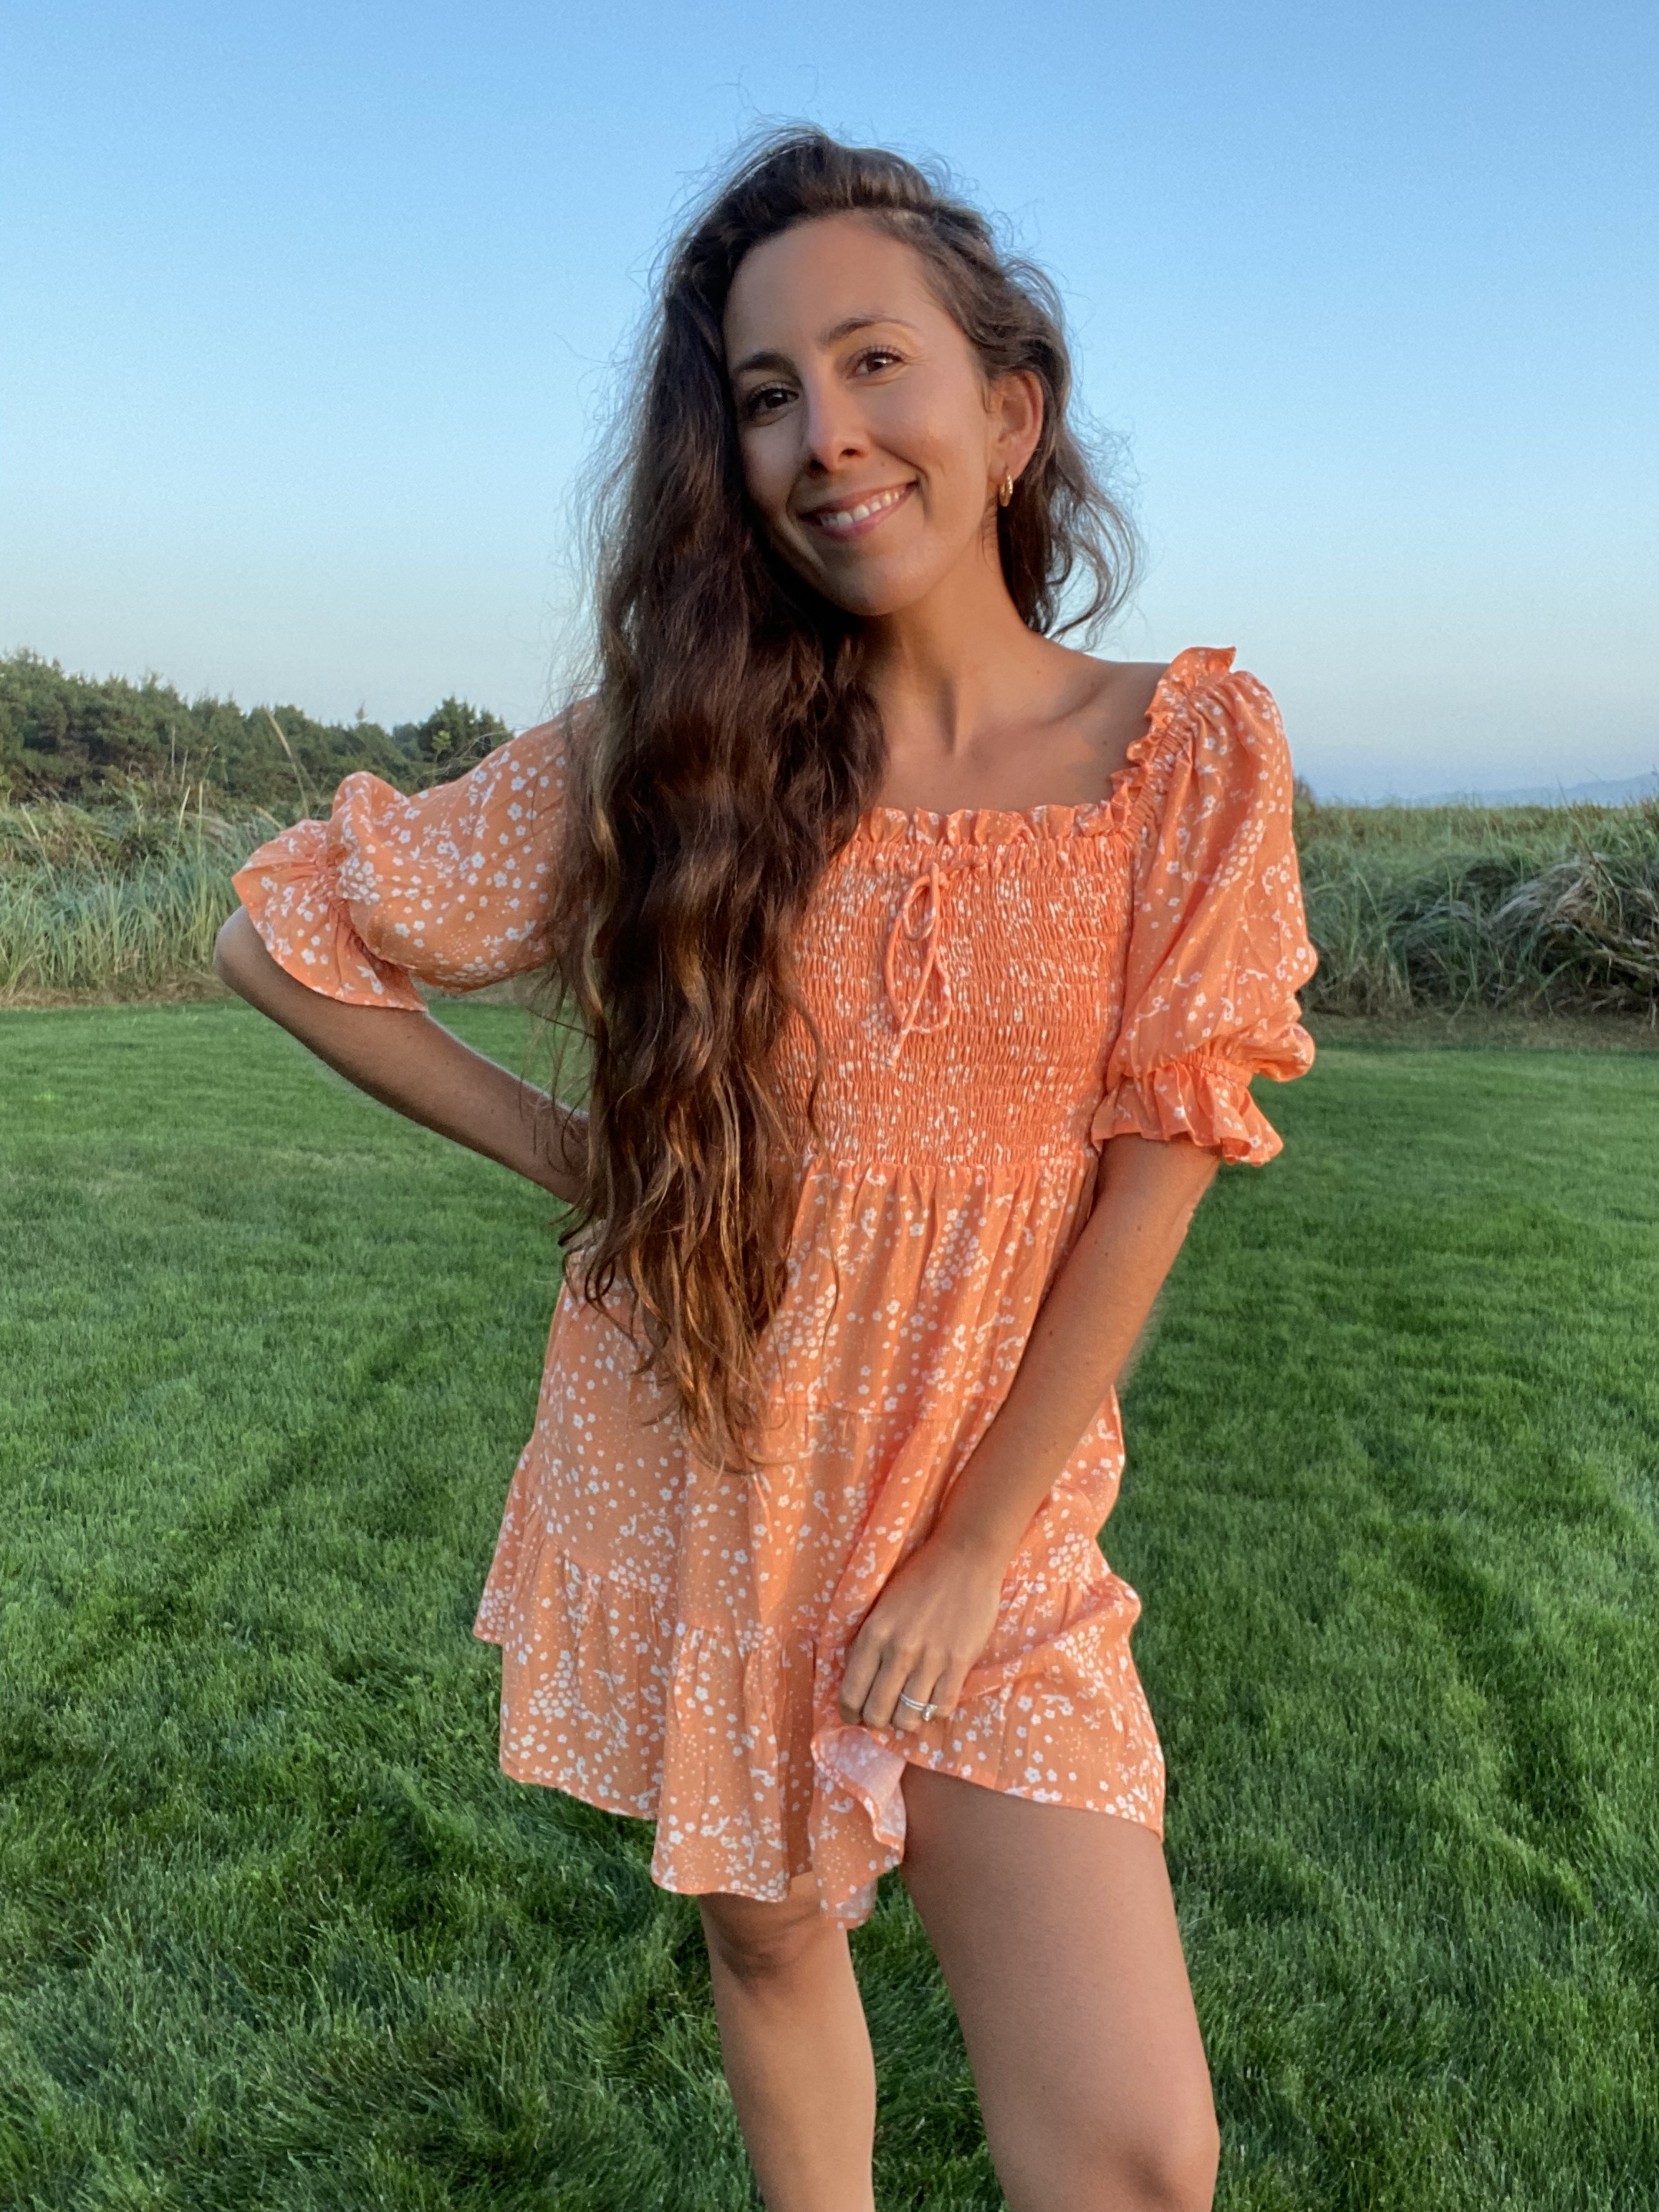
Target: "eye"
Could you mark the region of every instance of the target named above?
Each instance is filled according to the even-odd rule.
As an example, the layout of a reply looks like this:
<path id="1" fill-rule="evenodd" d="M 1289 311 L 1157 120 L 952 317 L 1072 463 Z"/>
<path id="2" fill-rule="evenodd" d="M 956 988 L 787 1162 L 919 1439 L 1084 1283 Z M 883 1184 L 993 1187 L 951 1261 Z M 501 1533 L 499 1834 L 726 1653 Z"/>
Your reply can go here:
<path id="1" fill-rule="evenodd" d="M 890 347 L 875 346 L 866 349 L 856 357 L 854 368 L 860 372 L 869 371 L 878 373 L 884 368 L 902 364 L 903 356 Z"/>
<path id="2" fill-rule="evenodd" d="M 761 419 L 788 404 L 793 394 L 790 387 L 779 384 L 752 387 L 739 401 L 739 412 L 744 420 L 751 421 Z"/>

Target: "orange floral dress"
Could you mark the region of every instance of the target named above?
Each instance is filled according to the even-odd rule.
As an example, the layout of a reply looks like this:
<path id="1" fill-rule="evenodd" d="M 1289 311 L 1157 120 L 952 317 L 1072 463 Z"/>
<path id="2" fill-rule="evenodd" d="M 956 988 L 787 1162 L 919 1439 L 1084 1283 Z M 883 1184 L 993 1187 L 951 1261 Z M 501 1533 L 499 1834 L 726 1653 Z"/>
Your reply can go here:
<path id="1" fill-rule="evenodd" d="M 853 1925 L 871 1911 L 878 1877 L 902 1856 L 907 1759 L 1021 1796 L 1117 1814 L 1162 1832 L 1163 1757 L 1128 1645 L 1139 1601 L 1097 1547 L 1124 1465 L 1117 1402 L 1109 1395 L 1034 1518 L 1006 1578 L 997 1624 L 955 1710 L 909 1735 L 844 1723 L 836 1698 L 849 1644 L 888 1576 L 919 1541 L 1011 1386 L 1038 1307 L 1087 1218 L 1100 1146 L 1118 1133 L 1189 1138 L 1233 1161 L 1264 1163 L 1280 1146 L 1249 1091 L 1252 1077 L 1294 1078 L 1313 1060 L 1295 994 L 1313 971 L 1292 840 L 1291 765 L 1273 698 L 1224 651 L 1190 649 L 1171 664 L 1110 795 L 1089 804 L 938 813 L 872 808 L 821 880 L 801 927 L 799 973 L 826 1048 L 818 1139 L 805 1161 L 784 1300 L 767 1335 L 772 1425 L 763 1471 L 742 1479 L 701 1465 L 665 1424 L 613 1323 L 564 1285 L 556 1302 L 534 1431 L 516 1468 L 475 1632 L 501 1647 L 501 1764 L 509 1774 L 657 1824 L 653 1875 L 666 1888 L 776 1899 L 810 1866 L 835 1917 Z M 464 778 L 408 798 L 366 773 L 342 783 L 329 823 L 301 822 L 251 857 L 235 884 L 273 956 L 310 988 L 359 1005 L 419 1009 L 416 983 L 473 988 L 544 963 L 550 868 L 566 763 L 551 725 L 506 743 Z M 793 1032 L 781 1074 L 799 1093 L 810 1060 Z"/>

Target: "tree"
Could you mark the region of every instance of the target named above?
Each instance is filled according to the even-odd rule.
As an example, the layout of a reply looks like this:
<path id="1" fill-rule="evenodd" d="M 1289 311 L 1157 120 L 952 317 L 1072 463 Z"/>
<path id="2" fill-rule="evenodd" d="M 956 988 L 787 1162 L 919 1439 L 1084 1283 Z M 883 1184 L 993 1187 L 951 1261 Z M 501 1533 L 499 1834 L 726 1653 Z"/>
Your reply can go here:
<path id="1" fill-rule="evenodd" d="M 512 734 L 495 714 L 450 696 L 420 725 L 400 725 L 393 731 L 393 738 L 422 769 L 431 769 L 427 781 L 446 781 L 460 775 Z"/>
<path id="2" fill-rule="evenodd" d="M 0 797 L 98 801 L 137 786 L 173 797 L 202 781 L 220 799 L 265 807 L 289 816 L 324 808 L 343 776 L 364 769 L 408 791 L 458 775 L 510 733 L 497 716 L 450 696 L 423 722 L 391 731 L 362 717 L 349 724 L 320 724 L 294 705 L 259 706 L 246 712 L 234 701 L 205 696 L 189 702 L 153 674 L 140 683 L 66 674 L 60 664 L 21 649 L 0 658 Z"/>

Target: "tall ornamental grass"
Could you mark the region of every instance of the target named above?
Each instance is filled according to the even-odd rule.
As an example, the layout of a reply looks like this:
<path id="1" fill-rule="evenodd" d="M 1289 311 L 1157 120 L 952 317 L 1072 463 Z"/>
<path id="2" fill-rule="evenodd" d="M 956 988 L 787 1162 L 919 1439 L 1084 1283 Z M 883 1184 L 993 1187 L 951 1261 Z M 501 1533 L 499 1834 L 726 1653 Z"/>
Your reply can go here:
<path id="1" fill-rule="evenodd" d="M 1325 808 L 1302 802 L 1297 817 L 1310 927 L 1322 964 L 1304 998 L 1310 1009 L 1372 1014 L 1406 1013 L 1415 1008 L 1474 1006 L 1534 1012 L 1608 1012 L 1659 1020 L 1659 804 L 1609 809 Z"/>
<path id="2" fill-rule="evenodd" d="M 208 977 L 216 931 L 236 903 L 231 876 L 248 854 L 283 824 L 264 809 L 234 816 L 209 809 L 206 788 L 199 785 L 170 805 L 136 786 L 116 804 L 88 807 L 66 803 L 0 805 L 0 999 L 84 994 L 136 997 L 191 986 Z"/>
<path id="3" fill-rule="evenodd" d="M 1310 1011 L 1378 1014 L 1468 1006 L 1536 1012 L 1607 1012 L 1659 1021 L 1659 802 L 1613 809 L 1325 807 L 1302 798 L 1297 821 L 1310 924 L 1322 963 L 1304 997 Z M 199 988 L 210 975 L 214 936 L 234 906 L 233 871 L 294 814 L 237 807 L 202 783 L 171 791 L 134 782 L 112 803 L 0 804 L 0 1000 L 82 995 L 133 997 Z"/>

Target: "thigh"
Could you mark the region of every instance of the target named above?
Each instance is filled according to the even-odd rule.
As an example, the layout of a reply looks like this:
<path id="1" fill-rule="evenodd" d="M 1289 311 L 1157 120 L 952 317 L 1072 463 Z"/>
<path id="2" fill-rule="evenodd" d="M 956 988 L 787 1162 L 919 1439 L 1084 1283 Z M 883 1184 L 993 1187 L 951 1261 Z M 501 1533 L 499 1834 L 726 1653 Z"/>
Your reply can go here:
<path id="1" fill-rule="evenodd" d="M 1162 1845 L 1151 1829 L 1116 1816 L 1027 1801 L 914 1766 L 907 1771 L 906 1880 L 957 2005 L 992 2151 L 1011 2204 L 1206 2203 L 1215 2163 L 1215 2130 L 1207 2069 L 1188 1984 Z"/>

